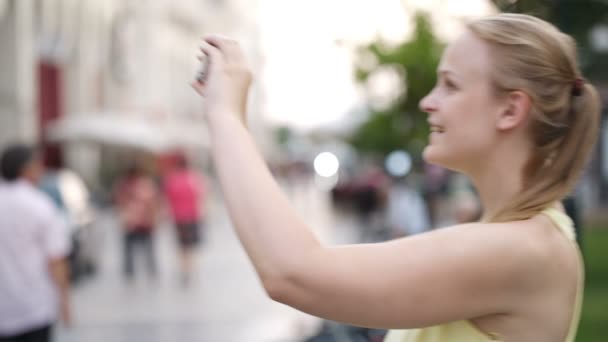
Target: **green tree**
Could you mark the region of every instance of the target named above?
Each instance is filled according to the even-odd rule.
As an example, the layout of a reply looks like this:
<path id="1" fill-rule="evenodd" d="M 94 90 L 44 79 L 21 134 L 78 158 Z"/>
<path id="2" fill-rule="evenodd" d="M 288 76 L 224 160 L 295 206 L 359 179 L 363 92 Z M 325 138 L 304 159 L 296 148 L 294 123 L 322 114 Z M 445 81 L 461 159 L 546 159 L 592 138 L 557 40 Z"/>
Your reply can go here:
<path id="1" fill-rule="evenodd" d="M 358 64 L 355 70 L 358 81 L 365 83 L 381 67 L 390 67 L 397 71 L 402 71 L 403 94 L 385 108 L 376 108 L 370 111 L 372 115 L 353 134 L 350 138 L 350 143 L 361 152 L 378 156 L 383 156 L 395 149 L 404 149 L 418 156 L 427 139 L 428 132 L 427 115 L 419 110 L 418 103 L 432 88 L 436 81 L 436 70 L 444 46 L 434 35 L 429 19 L 426 14 L 418 13 L 415 17 L 415 29 L 411 39 L 395 46 L 391 46 L 379 40 L 360 48 L 359 53 L 360 58 L 371 55 L 376 62 L 371 65 L 362 63 Z"/>

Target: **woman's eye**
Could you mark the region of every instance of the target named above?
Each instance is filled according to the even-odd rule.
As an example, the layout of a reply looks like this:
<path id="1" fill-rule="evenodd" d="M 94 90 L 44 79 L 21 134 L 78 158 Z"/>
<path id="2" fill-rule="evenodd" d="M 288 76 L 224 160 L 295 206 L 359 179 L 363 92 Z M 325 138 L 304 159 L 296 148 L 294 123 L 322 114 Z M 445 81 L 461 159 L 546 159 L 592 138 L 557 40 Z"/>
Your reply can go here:
<path id="1" fill-rule="evenodd" d="M 456 89 L 456 85 L 452 82 L 448 80 L 446 80 L 445 83 L 446 87 L 450 90 L 454 90 Z"/>

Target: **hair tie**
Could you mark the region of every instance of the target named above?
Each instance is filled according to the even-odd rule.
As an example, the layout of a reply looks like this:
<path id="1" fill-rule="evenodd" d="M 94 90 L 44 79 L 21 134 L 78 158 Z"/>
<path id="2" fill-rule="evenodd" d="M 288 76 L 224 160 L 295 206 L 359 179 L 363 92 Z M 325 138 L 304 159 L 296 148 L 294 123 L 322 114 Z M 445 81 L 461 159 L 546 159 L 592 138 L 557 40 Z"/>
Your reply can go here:
<path id="1" fill-rule="evenodd" d="M 580 96 L 582 93 L 583 87 L 585 82 L 583 78 L 579 77 L 577 77 L 574 81 L 572 86 L 572 90 L 571 92 L 572 96 Z"/>

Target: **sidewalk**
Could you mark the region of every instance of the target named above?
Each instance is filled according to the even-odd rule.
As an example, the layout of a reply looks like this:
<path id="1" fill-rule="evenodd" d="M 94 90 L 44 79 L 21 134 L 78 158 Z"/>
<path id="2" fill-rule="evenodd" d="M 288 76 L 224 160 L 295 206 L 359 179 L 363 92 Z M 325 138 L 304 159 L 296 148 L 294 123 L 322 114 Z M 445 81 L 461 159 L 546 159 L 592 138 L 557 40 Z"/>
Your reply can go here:
<path id="1" fill-rule="evenodd" d="M 99 271 L 95 277 L 76 287 L 73 292 L 74 326 L 68 330 L 60 327 L 56 332 L 57 342 L 138 341 L 156 342 L 175 341 L 185 342 L 196 341 L 229 342 L 233 341 L 262 342 L 297 341 L 302 337 L 312 333 L 319 321 L 315 318 L 270 300 L 266 295 L 232 229 L 222 203 L 211 202 L 205 242 L 200 252 L 197 276 L 189 288 L 182 287 L 177 276 L 177 256 L 172 228 L 167 224 L 161 225 L 157 232 L 156 241 L 159 278 L 155 281 L 147 280 L 144 273 L 132 284 L 125 283 L 121 271 L 121 238 L 115 215 L 110 211 L 103 214 L 99 223 L 101 249 L 103 254 Z M 311 185 L 300 185 L 288 190 L 288 194 L 295 206 L 323 241 L 337 243 L 351 242 L 355 235 L 350 219 L 336 216 L 331 210 L 328 196 L 316 190 Z"/>

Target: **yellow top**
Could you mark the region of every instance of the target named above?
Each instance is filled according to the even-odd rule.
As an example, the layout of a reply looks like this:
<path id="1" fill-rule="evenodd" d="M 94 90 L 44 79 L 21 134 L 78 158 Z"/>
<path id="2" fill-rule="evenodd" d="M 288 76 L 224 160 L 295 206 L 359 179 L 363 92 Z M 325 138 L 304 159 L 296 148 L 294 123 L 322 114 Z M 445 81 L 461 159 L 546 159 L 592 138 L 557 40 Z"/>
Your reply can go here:
<path id="1" fill-rule="evenodd" d="M 425 328 L 409 330 L 390 330 L 383 342 L 472 342 L 479 342 L 500 341 L 500 337 L 496 334 L 487 333 L 480 330 L 468 320 L 462 320 Z M 549 217 L 554 223 L 571 241 L 575 242 L 575 234 L 572 220 L 565 213 L 553 208 L 547 208 L 541 212 Z M 573 342 L 575 338 L 581 311 L 583 284 L 583 274 L 582 259 L 579 255 L 579 261 L 581 261 L 581 265 L 574 311 L 569 330 L 566 342 Z"/>

